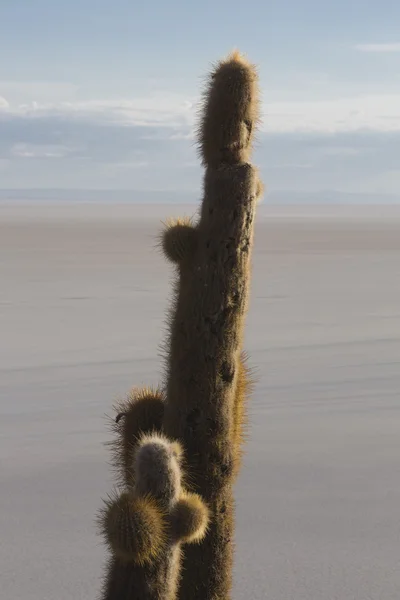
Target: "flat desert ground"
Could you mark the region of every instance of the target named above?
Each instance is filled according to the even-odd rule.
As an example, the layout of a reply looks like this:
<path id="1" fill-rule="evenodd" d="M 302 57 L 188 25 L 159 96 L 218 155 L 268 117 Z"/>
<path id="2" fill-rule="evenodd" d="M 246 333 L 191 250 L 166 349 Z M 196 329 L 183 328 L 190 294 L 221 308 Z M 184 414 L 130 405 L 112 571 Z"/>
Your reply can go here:
<path id="1" fill-rule="evenodd" d="M 250 406 L 250 427 L 243 470 L 236 488 L 237 516 L 234 600 L 397 600 L 400 596 L 400 209 L 386 207 L 276 208 L 264 204 L 259 207 L 254 249 L 252 287 L 245 342 L 257 380 Z M 113 484 L 106 441 L 111 439 L 106 414 L 112 414 L 112 404 L 134 385 L 156 384 L 163 374 L 160 347 L 165 335 L 165 315 L 170 295 L 172 270 L 156 248 L 157 233 L 165 216 L 193 213 L 196 207 L 166 206 L 0 206 L 0 540 L 0 597 L 15 600 L 90 600 L 98 598 L 106 553 L 96 532 L 95 514 Z"/>

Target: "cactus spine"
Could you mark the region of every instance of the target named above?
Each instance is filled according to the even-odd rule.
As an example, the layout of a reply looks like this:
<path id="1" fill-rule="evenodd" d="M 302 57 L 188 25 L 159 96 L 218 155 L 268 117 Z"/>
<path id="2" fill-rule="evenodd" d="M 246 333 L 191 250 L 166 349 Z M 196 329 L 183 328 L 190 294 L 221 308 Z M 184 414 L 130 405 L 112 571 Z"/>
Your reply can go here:
<path id="1" fill-rule="evenodd" d="M 232 485 L 239 468 L 244 414 L 244 398 L 247 386 L 247 370 L 242 352 L 242 338 L 249 291 L 250 267 L 255 209 L 262 187 L 257 171 L 249 162 L 253 137 L 259 114 L 257 75 L 254 67 L 239 54 L 235 53 L 218 65 L 212 74 L 204 99 L 203 113 L 199 129 L 199 142 L 202 160 L 205 166 L 204 195 L 197 225 L 186 222 L 169 223 L 164 233 L 163 248 L 166 255 L 177 267 L 178 274 L 170 320 L 170 344 L 167 362 L 166 399 L 163 430 L 167 436 L 181 440 L 187 454 L 194 489 L 204 498 L 211 510 L 211 520 L 208 534 L 199 546 L 185 548 L 184 568 L 179 594 L 180 600 L 225 600 L 230 597 L 232 570 L 234 515 Z"/>

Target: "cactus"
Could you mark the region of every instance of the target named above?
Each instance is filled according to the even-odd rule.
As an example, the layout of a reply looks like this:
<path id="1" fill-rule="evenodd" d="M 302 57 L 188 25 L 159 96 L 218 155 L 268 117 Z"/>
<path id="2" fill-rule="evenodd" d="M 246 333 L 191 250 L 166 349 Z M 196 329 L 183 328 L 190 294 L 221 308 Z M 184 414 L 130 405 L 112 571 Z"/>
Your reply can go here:
<path id="1" fill-rule="evenodd" d="M 109 498 L 99 516 L 99 524 L 111 555 L 103 591 L 103 600 L 176 600 L 180 569 L 181 545 L 199 542 L 206 533 L 208 521 L 208 509 L 198 495 L 185 491 L 182 485 L 182 469 L 181 465 L 183 454 L 181 447 L 177 442 L 171 442 L 161 434 L 141 435 L 132 449 L 132 465 L 128 472 L 129 484 L 122 493 Z"/>
<path id="2" fill-rule="evenodd" d="M 244 320 L 248 300 L 253 227 L 256 203 L 262 192 L 262 186 L 257 171 L 249 162 L 255 130 L 259 115 L 257 76 L 255 68 L 236 52 L 216 66 L 206 91 L 198 138 L 202 160 L 205 167 L 204 194 L 198 223 L 179 220 L 167 223 L 161 244 L 167 258 L 175 264 L 177 272 L 174 299 L 170 315 L 169 351 L 166 364 L 166 398 L 163 429 L 167 436 L 181 440 L 187 454 L 193 486 L 211 508 L 211 520 L 208 534 L 200 545 L 185 548 L 183 574 L 179 594 L 180 600 L 225 600 L 230 597 L 232 572 L 234 523 L 234 508 L 232 485 L 240 465 L 244 415 L 244 400 L 248 385 L 248 372 L 242 353 Z"/>
<path id="3" fill-rule="evenodd" d="M 250 268 L 255 208 L 263 189 L 257 171 L 249 162 L 259 113 L 258 79 L 255 67 L 235 52 L 215 67 L 204 95 L 203 110 L 198 133 L 201 160 L 205 167 L 204 194 L 198 219 L 179 219 L 167 222 L 159 242 L 165 255 L 175 265 L 176 273 L 173 301 L 169 317 L 165 379 L 163 391 L 147 389 L 133 391 L 125 402 L 117 407 L 118 414 L 113 427 L 116 437 L 112 444 L 114 464 L 123 491 L 109 498 L 99 516 L 101 532 L 109 549 L 110 559 L 104 583 L 103 600 L 228 600 L 231 594 L 234 526 L 233 484 L 240 469 L 246 420 L 246 400 L 251 388 L 251 378 L 243 348 L 243 332 L 249 292 Z"/>

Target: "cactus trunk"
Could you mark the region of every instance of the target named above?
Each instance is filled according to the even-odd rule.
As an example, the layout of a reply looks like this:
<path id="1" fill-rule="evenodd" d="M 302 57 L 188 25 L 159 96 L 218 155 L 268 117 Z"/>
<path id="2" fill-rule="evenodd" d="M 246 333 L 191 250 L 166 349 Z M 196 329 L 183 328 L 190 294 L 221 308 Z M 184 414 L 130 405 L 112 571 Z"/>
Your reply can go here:
<path id="1" fill-rule="evenodd" d="M 139 567 L 130 562 L 122 561 L 117 558 L 113 557 L 108 568 L 107 580 L 104 585 L 103 600 L 175 600 L 178 581 L 179 570 L 180 552 L 179 548 L 169 548 L 167 552 L 172 556 L 165 556 L 161 559 L 144 567 Z"/>
<path id="2" fill-rule="evenodd" d="M 166 400 L 164 412 L 164 431 L 167 436 L 180 440 L 185 448 L 192 487 L 203 497 L 211 511 L 211 520 L 207 536 L 200 545 L 185 548 L 183 573 L 179 594 L 180 600 L 225 600 L 230 597 L 232 574 L 234 523 L 234 506 L 232 486 L 239 464 L 246 370 L 241 354 L 245 315 L 248 301 L 253 230 L 256 203 L 262 189 L 256 169 L 248 162 L 257 115 L 258 102 L 255 70 L 243 58 L 236 54 L 219 64 L 213 75 L 205 99 L 204 114 L 200 129 L 200 145 L 206 169 L 200 219 L 189 234 L 190 224 L 186 224 L 183 232 L 181 221 L 168 227 L 164 235 L 164 250 L 168 258 L 178 264 L 176 292 L 170 319 L 170 345 L 167 364 Z"/>

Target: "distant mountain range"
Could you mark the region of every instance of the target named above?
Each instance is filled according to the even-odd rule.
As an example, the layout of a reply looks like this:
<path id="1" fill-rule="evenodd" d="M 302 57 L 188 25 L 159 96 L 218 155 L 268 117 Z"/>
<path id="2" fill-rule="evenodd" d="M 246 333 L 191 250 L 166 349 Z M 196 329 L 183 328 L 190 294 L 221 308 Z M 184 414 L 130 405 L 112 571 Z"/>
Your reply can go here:
<path id="1" fill-rule="evenodd" d="M 95 190 L 69 189 L 0 189 L 0 202 L 47 202 L 119 203 L 158 204 L 167 203 L 186 204 L 197 203 L 201 195 L 201 191 L 179 191 L 167 190 L 163 191 L 141 190 Z M 387 194 L 371 194 L 338 192 L 333 190 L 323 190 L 316 192 L 281 191 L 270 191 L 263 200 L 263 204 L 282 205 L 340 205 L 381 204 L 400 204 L 400 196 Z"/>

